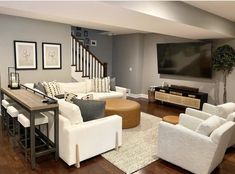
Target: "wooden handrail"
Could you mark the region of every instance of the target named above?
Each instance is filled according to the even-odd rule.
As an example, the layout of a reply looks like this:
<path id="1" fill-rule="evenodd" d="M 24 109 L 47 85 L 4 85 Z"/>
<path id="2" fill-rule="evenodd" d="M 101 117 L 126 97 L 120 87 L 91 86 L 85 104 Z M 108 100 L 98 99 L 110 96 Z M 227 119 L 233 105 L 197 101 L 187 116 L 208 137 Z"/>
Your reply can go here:
<path id="1" fill-rule="evenodd" d="M 99 77 L 107 77 L 107 64 L 106 62 L 102 63 L 89 49 L 87 49 L 83 43 L 78 40 L 80 39 L 76 38 L 71 32 L 72 43 L 72 48 L 70 49 L 74 51 L 72 54 L 72 62 L 74 62 L 76 67 L 77 72 L 78 71 L 82 71 L 84 77 L 88 77 L 91 78 L 91 76 L 94 77 L 94 74 L 97 78 L 97 73 Z M 93 63 L 96 62 L 98 63 L 98 67 L 96 67 L 96 64 L 93 68 Z M 79 56 L 75 53 L 76 51 L 79 52 Z M 92 68 L 91 70 L 90 64 L 92 61 Z M 90 63 L 90 55 L 92 60 Z M 99 66 L 99 72 L 97 72 L 98 68 Z M 103 69 L 103 71 L 100 70 Z M 78 44 L 78 48 L 77 46 Z"/>
<path id="2" fill-rule="evenodd" d="M 98 57 L 94 55 L 90 50 L 86 48 L 84 44 L 77 39 L 73 34 L 71 34 L 72 38 L 76 40 L 78 43 L 79 41 L 80 46 L 81 44 L 83 48 L 88 52 L 90 53 L 88 54 L 91 54 L 99 63 L 103 65 L 105 63 L 103 63 L 97 58 Z"/>

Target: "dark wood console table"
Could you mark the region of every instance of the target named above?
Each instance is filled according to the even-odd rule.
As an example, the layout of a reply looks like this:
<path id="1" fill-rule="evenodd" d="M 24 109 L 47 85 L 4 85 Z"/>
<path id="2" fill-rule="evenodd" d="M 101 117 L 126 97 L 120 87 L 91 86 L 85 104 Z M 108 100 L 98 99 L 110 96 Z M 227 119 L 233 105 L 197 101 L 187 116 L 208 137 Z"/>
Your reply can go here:
<path id="1" fill-rule="evenodd" d="M 56 104 L 52 104 L 42 103 L 42 98 L 43 100 L 45 96 L 36 95 L 33 91 L 31 91 L 24 89 L 20 89 L 14 90 L 7 88 L 1 88 L 1 99 L 4 99 L 4 95 L 8 96 L 10 98 L 20 105 L 21 106 L 27 111 L 29 112 L 30 118 L 30 157 L 31 165 L 32 169 L 35 169 L 36 165 L 36 157 L 37 157 L 50 153 L 55 153 L 55 157 L 56 161 L 58 159 L 59 149 L 59 118 L 58 114 L 59 108 L 57 102 Z M 54 113 L 54 142 L 49 141 L 52 147 L 48 149 L 39 152 L 35 152 L 35 115 L 40 112 L 45 112 L 48 111 L 53 111 Z"/>

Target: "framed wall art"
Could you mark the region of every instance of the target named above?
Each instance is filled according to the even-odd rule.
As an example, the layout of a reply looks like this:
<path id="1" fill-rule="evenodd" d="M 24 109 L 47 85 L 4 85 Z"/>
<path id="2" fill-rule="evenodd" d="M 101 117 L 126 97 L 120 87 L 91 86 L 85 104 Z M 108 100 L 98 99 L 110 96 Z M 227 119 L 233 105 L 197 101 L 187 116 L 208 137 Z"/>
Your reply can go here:
<path id="1" fill-rule="evenodd" d="M 62 57 L 61 44 L 59 43 L 51 43 L 43 42 L 42 45 L 42 55 L 43 69 L 61 69 L 62 67 Z"/>
<path id="2" fill-rule="evenodd" d="M 37 68 L 37 43 L 32 41 L 21 41 L 15 40 L 14 43 L 14 48 L 15 66 L 16 70 L 36 70 Z"/>

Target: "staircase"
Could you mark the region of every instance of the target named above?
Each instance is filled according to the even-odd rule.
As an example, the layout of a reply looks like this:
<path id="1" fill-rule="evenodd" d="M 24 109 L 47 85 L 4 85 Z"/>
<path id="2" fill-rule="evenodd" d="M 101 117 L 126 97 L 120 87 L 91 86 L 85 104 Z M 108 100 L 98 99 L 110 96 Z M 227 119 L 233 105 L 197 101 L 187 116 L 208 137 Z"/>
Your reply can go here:
<path id="1" fill-rule="evenodd" d="M 86 48 L 84 44 L 79 41 L 74 35 L 71 35 L 71 64 L 73 68 L 72 69 L 72 77 L 77 80 L 78 78 L 75 77 L 77 73 L 77 72 L 81 72 L 81 78 L 98 78 L 107 77 L 107 63 L 103 63 L 90 51 Z M 75 74 L 74 72 L 75 70 Z"/>

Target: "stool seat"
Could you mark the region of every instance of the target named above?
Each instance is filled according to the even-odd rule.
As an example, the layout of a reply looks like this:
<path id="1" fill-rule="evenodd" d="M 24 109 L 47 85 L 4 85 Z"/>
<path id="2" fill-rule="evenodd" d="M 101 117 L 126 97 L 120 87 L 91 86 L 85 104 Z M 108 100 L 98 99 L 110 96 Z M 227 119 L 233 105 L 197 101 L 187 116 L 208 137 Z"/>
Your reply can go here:
<path id="1" fill-rule="evenodd" d="M 7 106 L 7 112 L 10 116 L 14 118 L 18 116 L 19 115 L 19 111 L 13 106 L 9 106 L 8 108 Z"/>
<path id="2" fill-rule="evenodd" d="M 6 110 L 7 108 L 10 104 L 7 100 L 3 99 L 2 101 L 2 105 Z"/>
<path id="3" fill-rule="evenodd" d="M 36 114 L 38 115 L 35 115 L 35 125 L 40 125 L 48 123 L 48 117 L 44 115 L 40 114 Z M 21 125 L 26 128 L 26 127 L 30 127 L 30 121 L 28 117 L 26 116 L 24 115 L 26 114 L 19 114 L 18 117 L 18 123 L 19 121 Z"/>

